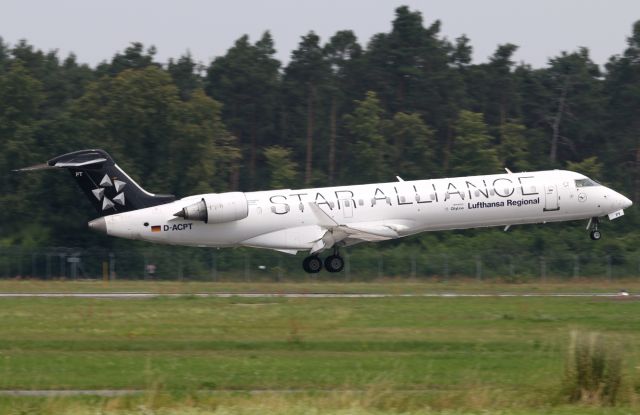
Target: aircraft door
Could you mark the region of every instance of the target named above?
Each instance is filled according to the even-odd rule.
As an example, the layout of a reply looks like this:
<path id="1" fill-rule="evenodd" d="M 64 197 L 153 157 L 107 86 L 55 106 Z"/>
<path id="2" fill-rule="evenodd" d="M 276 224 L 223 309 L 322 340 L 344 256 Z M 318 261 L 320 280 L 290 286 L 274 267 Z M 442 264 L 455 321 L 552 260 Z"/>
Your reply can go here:
<path id="1" fill-rule="evenodd" d="M 559 204 L 559 196 L 557 188 L 557 185 L 545 185 L 545 204 L 544 211 L 556 211 L 560 209 Z"/>
<path id="2" fill-rule="evenodd" d="M 354 200 L 350 199 L 342 199 L 340 203 L 341 206 L 343 211 L 344 218 L 352 218 L 353 216 Z"/>

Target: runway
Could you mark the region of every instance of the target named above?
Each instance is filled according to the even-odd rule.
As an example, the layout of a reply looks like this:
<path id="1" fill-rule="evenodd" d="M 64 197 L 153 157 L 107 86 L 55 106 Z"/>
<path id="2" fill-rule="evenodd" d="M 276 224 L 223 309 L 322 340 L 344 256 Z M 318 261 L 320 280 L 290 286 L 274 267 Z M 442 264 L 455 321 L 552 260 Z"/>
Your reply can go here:
<path id="1" fill-rule="evenodd" d="M 229 293 L 225 292 L 197 293 L 156 293 L 134 292 L 94 293 L 52 293 L 0 293 L 0 298 L 66 298 L 125 299 L 170 298 L 190 297 L 207 298 L 405 298 L 471 298 L 494 297 L 557 297 L 561 298 L 582 297 L 613 298 L 628 299 L 632 298 L 637 299 L 640 295 L 635 294 L 605 293 L 446 293 L 387 294 L 383 293 L 253 293 L 249 292 Z"/>

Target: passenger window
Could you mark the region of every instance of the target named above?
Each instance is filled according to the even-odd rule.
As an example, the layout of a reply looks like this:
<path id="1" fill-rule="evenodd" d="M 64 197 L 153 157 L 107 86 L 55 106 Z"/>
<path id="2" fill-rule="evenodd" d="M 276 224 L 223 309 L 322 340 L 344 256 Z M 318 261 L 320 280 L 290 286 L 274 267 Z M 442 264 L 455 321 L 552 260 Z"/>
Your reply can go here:
<path id="1" fill-rule="evenodd" d="M 477 198 L 478 196 L 479 198 L 480 194 L 479 190 L 475 190 L 475 191 L 474 193 Z"/>
<path id="2" fill-rule="evenodd" d="M 400 201 L 401 203 L 405 203 L 406 199 L 405 196 L 400 196 Z"/>
<path id="3" fill-rule="evenodd" d="M 364 206 L 364 202 L 363 199 L 359 199 L 358 202 L 359 206 Z"/>
<path id="4" fill-rule="evenodd" d="M 436 195 L 437 194 L 433 193 L 431 195 L 430 193 L 430 198 L 432 201 L 436 200 Z"/>
<path id="5" fill-rule="evenodd" d="M 345 207 L 350 207 L 350 202 L 349 200 L 346 200 L 344 201 Z"/>
<path id="6" fill-rule="evenodd" d="M 391 201 L 390 197 L 386 197 L 386 202 L 390 205 L 391 205 Z"/>
<path id="7" fill-rule="evenodd" d="M 302 212 L 304 212 L 304 207 L 303 203 L 300 203 L 299 206 L 299 210 Z"/>
<path id="8" fill-rule="evenodd" d="M 284 208 L 284 212 L 280 213 L 277 213 L 276 208 L 276 206 L 271 206 L 271 209 L 272 213 L 277 214 L 285 214 L 289 212 L 290 211 L 290 207 L 289 205 L 285 205 Z"/>
<path id="9" fill-rule="evenodd" d="M 490 189 L 489 193 L 490 193 L 491 196 L 494 196 L 495 195 L 495 191 L 494 189 Z"/>
<path id="10" fill-rule="evenodd" d="M 329 201 L 329 205 L 332 210 L 335 206 L 335 203 L 331 201 L 330 203 Z"/>
<path id="11" fill-rule="evenodd" d="M 420 195 L 416 193 L 415 196 L 415 198 L 416 202 L 420 202 Z"/>

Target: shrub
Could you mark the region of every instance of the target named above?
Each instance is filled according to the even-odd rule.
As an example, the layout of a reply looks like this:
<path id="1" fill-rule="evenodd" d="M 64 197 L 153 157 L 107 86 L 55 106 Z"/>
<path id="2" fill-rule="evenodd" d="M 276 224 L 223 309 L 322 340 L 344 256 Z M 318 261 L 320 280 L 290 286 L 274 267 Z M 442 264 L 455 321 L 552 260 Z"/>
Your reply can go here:
<path id="1" fill-rule="evenodd" d="M 590 404 L 609 405 L 615 405 L 622 380 L 622 352 L 619 346 L 614 342 L 605 338 L 601 333 L 584 333 L 572 331 L 565 369 L 565 392 L 570 402 L 578 402 Z"/>

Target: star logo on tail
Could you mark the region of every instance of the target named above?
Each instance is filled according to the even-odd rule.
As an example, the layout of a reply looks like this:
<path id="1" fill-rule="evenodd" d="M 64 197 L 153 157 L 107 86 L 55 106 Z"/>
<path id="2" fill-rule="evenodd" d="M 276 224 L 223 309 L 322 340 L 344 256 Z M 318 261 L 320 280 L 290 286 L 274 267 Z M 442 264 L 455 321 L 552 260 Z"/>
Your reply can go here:
<path id="1" fill-rule="evenodd" d="M 125 182 L 115 179 L 112 180 L 106 173 L 100 182 L 100 183 L 98 188 L 92 190 L 92 192 L 98 201 L 102 201 L 102 211 L 107 210 L 114 207 L 117 204 L 125 207 L 125 196 L 123 190 L 126 185 Z M 113 188 L 116 194 L 110 200 L 105 194 L 105 190 Z"/>

